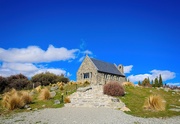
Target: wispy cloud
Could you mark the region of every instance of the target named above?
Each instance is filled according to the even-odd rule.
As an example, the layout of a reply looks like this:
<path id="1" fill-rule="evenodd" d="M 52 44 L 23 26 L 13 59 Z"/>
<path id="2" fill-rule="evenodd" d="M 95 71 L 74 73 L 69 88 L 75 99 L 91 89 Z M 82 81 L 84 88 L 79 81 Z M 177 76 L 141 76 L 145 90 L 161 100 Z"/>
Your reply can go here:
<path id="1" fill-rule="evenodd" d="M 84 59 L 86 55 L 91 56 L 94 54 L 89 50 L 86 50 L 81 52 L 82 56 L 79 60 L 79 62 L 82 62 Z"/>
<path id="2" fill-rule="evenodd" d="M 128 65 L 130 66 L 124 66 L 124 73 L 130 73 L 133 67 L 133 65 Z"/>
<path id="3" fill-rule="evenodd" d="M 150 71 L 150 73 L 142 74 L 135 75 L 131 75 L 127 77 L 130 81 L 135 82 L 141 81 L 145 79 L 143 78 L 148 78 L 148 76 L 150 80 L 152 80 L 159 76 L 161 74 L 163 81 L 168 81 L 166 80 L 174 79 L 176 76 L 175 72 L 172 72 L 168 70 L 159 70 L 153 69 L 155 70 Z"/>
<path id="4" fill-rule="evenodd" d="M 7 49 L 0 48 L 0 61 L 7 62 L 12 62 L 29 63 L 37 63 L 44 62 L 59 61 L 63 61 L 73 59 L 75 59 L 76 56 L 74 55 L 80 50 L 76 49 L 73 49 L 69 50 L 63 47 L 59 48 L 55 48 L 53 45 L 49 45 L 48 49 L 46 51 L 42 49 L 37 46 L 30 46 L 26 48 L 20 48 L 22 49 L 16 48 L 12 48 L 5 50 Z"/>
<path id="5" fill-rule="evenodd" d="M 176 83 L 169 83 L 171 82 L 167 83 L 167 85 L 174 86 L 179 86 L 180 88 L 180 82 Z"/>
<path id="6" fill-rule="evenodd" d="M 82 50 L 86 49 L 86 43 L 82 38 L 81 40 L 80 49 Z"/>

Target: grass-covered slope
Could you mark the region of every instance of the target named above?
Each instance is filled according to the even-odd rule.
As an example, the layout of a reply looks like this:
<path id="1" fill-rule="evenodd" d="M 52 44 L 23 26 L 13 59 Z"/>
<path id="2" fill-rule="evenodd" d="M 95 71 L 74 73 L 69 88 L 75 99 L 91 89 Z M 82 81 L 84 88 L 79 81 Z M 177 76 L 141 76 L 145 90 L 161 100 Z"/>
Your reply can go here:
<path id="1" fill-rule="evenodd" d="M 120 98 L 126 105 L 131 111 L 126 113 L 136 116 L 145 117 L 170 117 L 180 115 L 180 112 L 171 111 L 168 109 L 175 108 L 174 106 L 180 107 L 180 92 L 175 92 L 171 90 L 170 91 L 166 91 L 163 89 L 152 88 L 134 87 L 125 87 L 126 95 Z M 146 110 L 143 108 L 145 100 L 151 95 L 154 95 L 152 94 L 156 94 L 161 96 L 166 102 L 166 106 L 165 111 L 154 111 Z"/>

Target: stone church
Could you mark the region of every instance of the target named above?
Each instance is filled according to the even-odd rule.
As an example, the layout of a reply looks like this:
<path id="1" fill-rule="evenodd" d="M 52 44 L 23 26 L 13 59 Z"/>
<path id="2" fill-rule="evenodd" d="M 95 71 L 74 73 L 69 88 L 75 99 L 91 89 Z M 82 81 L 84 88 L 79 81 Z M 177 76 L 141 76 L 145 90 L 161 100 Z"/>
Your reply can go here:
<path id="1" fill-rule="evenodd" d="M 79 68 L 77 72 L 77 82 L 83 82 L 87 81 L 91 83 L 92 84 L 98 84 L 102 85 L 107 83 L 111 81 L 115 81 L 121 83 L 125 81 L 126 79 L 125 75 L 124 74 L 123 65 L 116 66 L 115 64 L 109 63 L 99 60 L 92 58 L 90 58 L 87 54 L 86 56 Z"/>

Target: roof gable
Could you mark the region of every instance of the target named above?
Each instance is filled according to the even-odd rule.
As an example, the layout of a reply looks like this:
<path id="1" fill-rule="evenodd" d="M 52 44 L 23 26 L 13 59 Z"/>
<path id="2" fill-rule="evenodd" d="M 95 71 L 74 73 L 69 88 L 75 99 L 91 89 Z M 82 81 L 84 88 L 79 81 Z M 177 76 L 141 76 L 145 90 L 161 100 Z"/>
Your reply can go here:
<path id="1" fill-rule="evenodd" d="M 99 72 L 102 72 L 112 74 L 124 76 L 117 68 L 114 64 L 105 62 L 99 60 L 93 59 L 95 58 L 90 58 L 94 64 L 97 68 Z"/>

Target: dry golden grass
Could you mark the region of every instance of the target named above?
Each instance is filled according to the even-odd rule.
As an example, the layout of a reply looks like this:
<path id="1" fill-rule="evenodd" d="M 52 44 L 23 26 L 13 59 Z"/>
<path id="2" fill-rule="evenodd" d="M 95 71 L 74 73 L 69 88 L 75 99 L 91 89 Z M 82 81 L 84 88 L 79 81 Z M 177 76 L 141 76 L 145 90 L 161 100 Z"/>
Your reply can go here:
<path id="1" fill-rule="evenodd" d="M 39 100 L 46 100 L 50 99 L 51 95 L 50 96 L 50 92 L 47 88 L 43 88 L 45 89 L 42 89 L 39 95 Z"/>
<path id="2" fill-rule="evenodd" d="M 9 92 L 5 93 L 2 101 L 2 105 L 3 107 L 8 109 L 11 110 L 15 109 L 16 108 L 22 108 L 27 104 L 32 102 L 32 98 L 29 94 L 28 92 L 24 91 L 17 91 L 14 89 L 13 89 Z"/>
<path id="3" fill-rule="evenodd" d="M 36 87 L 35 89 L 38 93 L 41 92 L 41 88 L 42 90 L 41 86 Z"/>
<path id="4" fill-rule="evenodd" d="M 21 91 L 21 100 L 22 100 L 26 103 L 24 104 L 28 104 L 32 102 L 32 95 L 31 97 L 29 93 L 25 91 Z"/>
<path id="5" fill-rule="evenodd" d="M 161 96 L 157 95 L 150 95 L 145 101 L 144 105 L 144 109 L 151 110 L 160 111 L 164 111 L 165 109 L 165 101 Z"/>
<path id="6" fill-rule="evenodd" d="M 12 89 L 12 90 L 4 94 L 4 96 L 2 102 L 3 107 L 6 108 L 10 110 L 12 110 L 19 107 L 21 104 L 18 103 L 20 103 L 20 99 L 19 95 L 15 89 Z"/>
<path id="7" fill-rule="evenodd" d="M 61 91 L 64 90 L 64 87 L 61 85 L 59 88 Z"/>
<path id="8" fill-rule="evenodd" d="M 133 86 L 135 85 L 131 82 L 124 82 L 123 81 L 122 86 Z"/>
<path id="9" fill-rule="evenodd" d="M 68 96 L 64 98 L 64 102 L 66 103 L 70 103 L 71 102 L 69 97 Z"/>
<path id="10" fill-rule="evenodd" d="M 78 83 L 74 82 L 73 81 L 73 85 L 76 85 Z"/>

